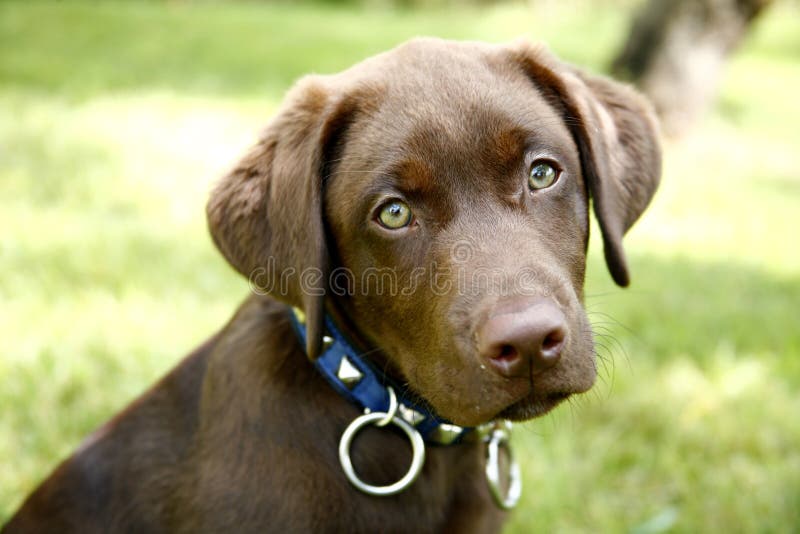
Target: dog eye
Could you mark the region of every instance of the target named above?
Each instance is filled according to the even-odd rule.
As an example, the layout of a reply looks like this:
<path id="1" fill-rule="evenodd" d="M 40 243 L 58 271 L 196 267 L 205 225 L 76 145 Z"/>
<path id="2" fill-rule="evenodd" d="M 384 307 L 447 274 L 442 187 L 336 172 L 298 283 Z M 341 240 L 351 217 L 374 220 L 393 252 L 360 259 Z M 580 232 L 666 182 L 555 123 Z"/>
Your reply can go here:
<path id="1" fill-rule="evenodd" d="M 528 184 L 531 190 L 537 190 L 549 187 L 557 181 L 560 173 L 552 163 L 546 161 L 538 160 L 532 164 L 528 179 Z"/>
<path id="2" fill-rule="evenodd" d="M 378 219 L 381 225 L 389 229 L 399 229 L 408 226 L 412 219 L 412 213 L 408 205 L 401 201 L 394 200 L 384 205 L 379 212 Z"/>

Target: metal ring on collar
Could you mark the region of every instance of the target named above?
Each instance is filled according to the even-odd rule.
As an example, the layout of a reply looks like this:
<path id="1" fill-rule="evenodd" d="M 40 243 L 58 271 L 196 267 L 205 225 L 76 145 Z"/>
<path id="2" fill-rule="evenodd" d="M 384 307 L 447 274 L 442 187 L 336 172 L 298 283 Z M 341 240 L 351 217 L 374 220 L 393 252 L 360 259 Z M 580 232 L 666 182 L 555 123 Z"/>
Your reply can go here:
<path id="1" fill-rule="evenodd" d="M 387 386 L 387 390 L 390 398 L 390 404 L 389 409 L 384 418 L 374 424 L 379 427 L 383 427 L 387 425 L 394 418 L 396 413 L 398 409 L 398 403 L 396 395 L 392 387 Z"/>
<path id="2" fill-rule="evenodd" d="M 339 457 L 344 472 L 348 479 L 356 488 L 365 493 L 376 496 L 386 496 L 393 495 L 402 491 L 414 482 L 420 473 L 425 460 L 425 446 L 421 435 L 409 424 L 400 418 L 392 417 L 389 421 L 404 431 L 408 437 L 412 447 L 412 461 L 408 471 L 401 479 L 394 483 L 386 486 L 376 486 L 368 484 L 362 481 L 355 472 L 350 456 L 350 450 L 352 439 L 364 426 L 384 419 L 388 414 L 380 412 L 375 412 L 362 415 L 353 420 L 342 435 L 339 445 Z"/>
<path id="3" fill-rule="evenodd" d="M 500 427 L 496 427 L 488 438 L 487 449 L 486 476 L 490 492 L 496 504 L 501 508 L 507 510 L 515 507 L 521 495 L 522 486 L 520 468 L 513 455 L 510 445 L 508 432 Z M 503 495 L 500 478 L 500 470 L 499 451 L 501 447 L 505 448 L 509 457 L 509 485 L 506 495 Z"/>

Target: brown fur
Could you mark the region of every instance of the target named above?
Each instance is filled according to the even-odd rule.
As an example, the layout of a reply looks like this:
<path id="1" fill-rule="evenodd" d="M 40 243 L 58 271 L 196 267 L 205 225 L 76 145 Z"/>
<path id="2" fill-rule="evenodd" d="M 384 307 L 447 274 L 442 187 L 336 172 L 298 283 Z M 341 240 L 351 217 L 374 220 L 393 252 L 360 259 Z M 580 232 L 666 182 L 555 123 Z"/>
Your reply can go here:
<path id="1" fill-rule="evenodd" d="M 256 146 L 215 188 L 207 208 L 213 242 L 236 269 L 270 293 L 248 297 L 228 325 L 122 413 L 98 430 L 27 499 L 2 533 L 47 532 L 498 532 L 503 515 L 491 502 L 483 475 L 483 451 L 480 442 L 429 448 L 421 477 L 404 492 L 389 498 L 368 497 L 348 485 L 336 458 L 339 435 L 359 411 L 336 394 L 309 362 L 319 353 L 324 312 L 331 313 L 372 360 L 440 414 L 460 425 L 476 425 L 496 418 L 525 419 L 543 414 L 569 395 L 587 390 L 596 378 L 591 330 L 582 306 L 590 195 L 601 227 L 609 270 L 621 286 L 630 280 L 620 239 L 647 206 L 659 180 L 660 164 L 655 122 L 647 104 L 630 89 L 563 64 L 542 49 L 523 43 L 501 46 L 417 39 L 337 75 L 306 77 L 294 88 Z M 505 376 L 486 370 L 476 345 L 480 326 L 496 311 L 523 294 L 546 300 L 565 322 L 566 337 L 557 363 L 528 377 Z M 355 443 L 354 464 L 365 479 L 376 484 L 397 480 L 410 459 L 405 439 L 391 431 L 370 428 Z M 385 198 L 403 198 L 415 213 L 415 224 L 398 232 L 376 225 L 374 211 Z M 528 167 L 540 155 L 557 162 L 563 174 L 552 188 L 530 192 L 526 185 Z M 286 303 L 303 309 L 308 317 L 308 344 L 301 347 L 290 327 Z"/>

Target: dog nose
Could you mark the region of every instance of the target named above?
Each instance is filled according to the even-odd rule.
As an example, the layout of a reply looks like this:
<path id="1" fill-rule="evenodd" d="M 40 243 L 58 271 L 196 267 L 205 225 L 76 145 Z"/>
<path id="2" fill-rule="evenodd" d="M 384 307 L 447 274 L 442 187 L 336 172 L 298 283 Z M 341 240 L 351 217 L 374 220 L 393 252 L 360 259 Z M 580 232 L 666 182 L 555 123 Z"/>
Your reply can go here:
<path id="1" fill-rule="evenodd" d="M 506 377 L 520 377 L 538 373 L 552 367 L 559 361 L 566 336 L 566 319 L 558 305 L 549 299 L 540 298 L 532 301 L 514 302 L 494 308 L 488 318 L 481 326 L 478 333 L 478 350 L 481 358 L 500 374 Z"/>

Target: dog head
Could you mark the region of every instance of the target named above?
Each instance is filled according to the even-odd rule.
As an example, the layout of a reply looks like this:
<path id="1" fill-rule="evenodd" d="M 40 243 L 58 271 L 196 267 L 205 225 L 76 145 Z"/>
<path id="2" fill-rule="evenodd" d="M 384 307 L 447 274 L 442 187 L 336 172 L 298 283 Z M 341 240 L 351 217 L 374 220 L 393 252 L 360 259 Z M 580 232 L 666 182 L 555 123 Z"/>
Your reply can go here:
<path id="1" fill-rule="evenodd" d="M 524 43 L 502 46 L 419 39 L 367 60 L 337 75 L 306 77 L 296 85 L 254 149 L 216 186 L 207 208 L 213 240 L 232 265 L 277 298 L 306 311 L 309 358 L 319 353 L 325 307 L 352 326 L 372 357 L 443 416 L 460 425 L 474 425 L 499 417 L 522 420 L 545 412 L 571 394 L 589 390 L 596 376 L 592 331 L 582 305 L 591 200 L 602 233 L 606 262 L 614 280 L 623 287 L 630 282 L 621 238 L 645 209 L 659 182 L 660 162 L 656 123 L 646 102 L 631 89 L 603 78 L 589 76 L 555 59 L 547 50 Z"/>

